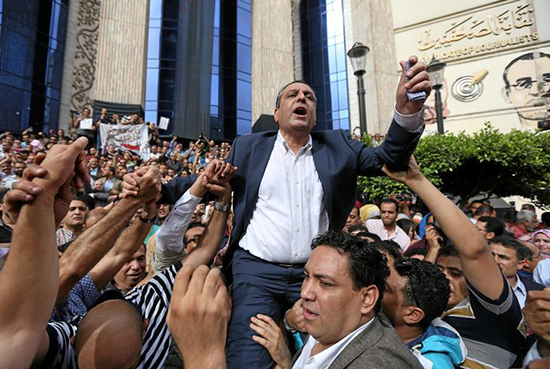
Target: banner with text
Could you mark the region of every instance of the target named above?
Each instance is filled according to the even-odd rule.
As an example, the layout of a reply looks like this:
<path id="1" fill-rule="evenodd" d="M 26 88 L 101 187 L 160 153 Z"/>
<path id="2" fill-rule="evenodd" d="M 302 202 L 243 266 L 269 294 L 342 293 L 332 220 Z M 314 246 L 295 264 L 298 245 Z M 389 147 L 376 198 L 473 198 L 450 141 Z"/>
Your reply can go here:
<path id="1" fill-rule="evenodd" d="M 148 129 L 145 124 L 135 125 L 116 125 L 100 124 L 100 130 L 101 144 L 102 150 L 106 150 L 109 145 L 114 145 L 116 149 L 131 151 L 140 155 L 144 160 L 148 160 L 149 152 L 148 133 Z"/>

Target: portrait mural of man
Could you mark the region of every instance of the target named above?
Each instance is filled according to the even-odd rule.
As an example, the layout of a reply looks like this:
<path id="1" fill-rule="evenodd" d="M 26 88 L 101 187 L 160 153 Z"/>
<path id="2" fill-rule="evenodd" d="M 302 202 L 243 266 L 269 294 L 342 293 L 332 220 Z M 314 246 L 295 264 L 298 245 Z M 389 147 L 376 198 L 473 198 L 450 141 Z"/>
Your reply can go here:
<path id="1" fill-rule="evenodd" d="M 522 127 L 527 128 L 550 128 L 550 55 L 542 52 L 529 52 L 513 59 L 505 68 L 503 72 L 503 78 L 505 86 L 503 92 L 506 100 L 515 108 Z"/>

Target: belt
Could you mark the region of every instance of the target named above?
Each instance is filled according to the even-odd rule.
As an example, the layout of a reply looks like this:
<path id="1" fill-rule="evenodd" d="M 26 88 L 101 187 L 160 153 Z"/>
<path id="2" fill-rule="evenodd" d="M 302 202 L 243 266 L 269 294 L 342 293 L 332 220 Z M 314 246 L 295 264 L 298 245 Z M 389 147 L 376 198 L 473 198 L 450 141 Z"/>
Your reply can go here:
<path id="1" fill-rule="evenodd" d="M 305 267 L 305 263 L 297 264 L 290 264 L 282 263 L 268 262 L 270 263 L 281 267 L 288 268 L 303 268 Z"/>

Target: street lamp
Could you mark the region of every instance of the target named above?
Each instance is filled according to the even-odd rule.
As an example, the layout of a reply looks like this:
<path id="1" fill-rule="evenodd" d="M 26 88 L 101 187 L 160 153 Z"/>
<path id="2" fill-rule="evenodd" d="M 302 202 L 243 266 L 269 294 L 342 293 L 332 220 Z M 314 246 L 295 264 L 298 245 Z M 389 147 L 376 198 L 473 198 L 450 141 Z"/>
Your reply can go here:
<path id="1" fill-rule="evenodd" d="M 359 42 L 356 42 L 347 54 L 350 60 L 354 73 L 358 78 L 358 89 L 357 93 L 359 102 L 359 109 L 360 125 L 361 137 L 367 133 L 366 111 L 365 100 L 366 91 L 364 87 L 363 76 L 366 72 L 366 56 L 370 49 Z"/>
<path id="2" fill-rule="evenodd" d="M 440 61 L 434 57 L 429 64 L 426 69 L 429 75 L 431 87 L 435 90 L 435 105 L 437 121 L 438 133 L 443 134 L 444 132 L 443 116 L 442 107 L 441 93 L 440 91 L 443 85 L 444 77 L 444 70 L 446 63 Z"/>

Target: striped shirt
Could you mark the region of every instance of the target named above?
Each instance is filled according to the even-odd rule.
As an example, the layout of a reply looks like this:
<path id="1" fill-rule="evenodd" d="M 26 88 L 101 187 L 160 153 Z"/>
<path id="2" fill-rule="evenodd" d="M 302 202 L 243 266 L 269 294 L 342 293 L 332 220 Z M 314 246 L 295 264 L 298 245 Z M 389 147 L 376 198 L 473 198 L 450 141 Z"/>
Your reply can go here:
<path id="1" fill-rule="evenodd" d="M 175 278 L 182 264 L 178 262 L 155 276 L 146 284 L 131 291 L 125 296 L 126 300 L 133 302 L 141 308 L 143 319 L 149 319 L 143 343 L 138 369 L 153 368 L 163 368 L 173 340 L 166 323 L 166 319 Z M 42 365 L 43 368 L 71 369 L 77 367 L 75 352 L 70 344 L 70 338 L 76 334 L 77 328 L 69 323 L 62 322 L 48 323 L 47 330 L 50 340 L 50 344 L 47 356 Z"/>
<path id="2" fill-rule="evenodd" d="M 125 296 L 126 300 L 131 301 L 141 308 L 142 315 L 148 322 L 142 348 L 138 369 L 145 368 L 163 368 L 173 340 L 166 323 L 166 319 L 176 275 L 182 264 L 178 262 L 153 277 L 149 282 L 144 285 L 132 290 Z"/>
<path id="3" fill-rule="evenodd" d="M 63 322 L 57 322 L 55 323 L 49 323 L 46 328 L 49 339 L 49 348 L 46 357 L 40 367 L 43 369 L 68 369 L 77 368 L 76 356 L 70 341 L 71 338 L 76 335 L 77 328 L 69 323 Z"/>
<path id="4" fill-rule="evenodd" d="M 523 318 L 518 301 L 505 277 L 503 276 L 504 289 L 500 297 L 496 300 L 492 300 L 482 294 L 468 283 L 469 297 L 444 313 L 442 319 L 458 331 L 467 347 L 468 355 L 462 367 L 471 368 L 508 368 L 512 366 L 517 357 L 524 353 L 530 347 L 527 338 L 527 326 Z"/>

